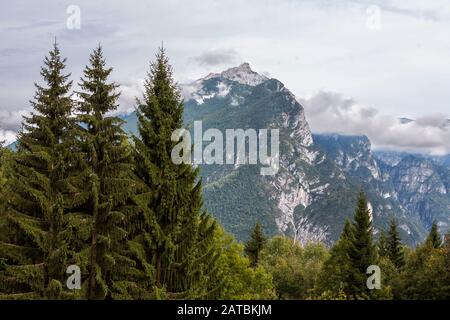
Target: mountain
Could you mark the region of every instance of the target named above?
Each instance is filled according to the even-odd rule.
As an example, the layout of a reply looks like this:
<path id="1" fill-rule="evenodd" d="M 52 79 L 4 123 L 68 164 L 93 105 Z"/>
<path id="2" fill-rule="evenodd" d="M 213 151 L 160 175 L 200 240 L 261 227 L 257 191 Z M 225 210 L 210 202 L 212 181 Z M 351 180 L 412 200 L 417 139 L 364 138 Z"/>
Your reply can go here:
<path id="1" fill-rule="evenodd" d="M 255 223 L 259 221 L 269 235 L 283 233 L 303 243 L 310 241 L 323 241 L 330 244 L 335 241 L 341 232 L 345 220 L 353 216 L 357 193 L 362 189 L 367 193 L 374 224 L 374 234 L 378 233 L 381 228 L 386 229 L 392 216 L 398 220 L 402 237 L 408 244 L 414 244 L 423 239 L 427 232 L 428 220 L 423 220 L 421 206 L 406 206 L 406 194 L 394 178 L 398 176 L 390 165 L 373 155 L 369 139 L 364 136 L 326 135 L 312 135 L 303 108 L 292 93 L 278 79 L 270 79 L 253 71 L 247 63 L 220 73 L 214 73 L 182 87 L 182 91 L 185 98 L 185 123 L 192 135 L 195 121 L 201 120 L 203 132 L 213 127 L 223 132 L 227 129 L 253 129 L 278 128 L 280 137 L 280 160 L 278 173 L 273 176 L 260 175 L 260 165 L 235 165 L 201 164 L 201 171 L 204 187 L 205 206 L 222 224 L 240 240 L 246 239 Z M 136 133 L 136 114 L 125 117 L 125 130 Z M 445 206 L 445 201 L 436 198 L 438 202 Z M 445 212 L 436 214 L 445 218 Z"/>
<path id="2" fill-rule="evenodd" d="M 391 151 L 376 151 L 375 156 L 383 171 L 391 180 L 395 190 L 397 197 L 402 205 L 405 209 L 418 215 L 422 223 L 427 229 L 435 220 L 444 231 L 449 229 L 450 223 L 450 156 L 430 156 Z"/>

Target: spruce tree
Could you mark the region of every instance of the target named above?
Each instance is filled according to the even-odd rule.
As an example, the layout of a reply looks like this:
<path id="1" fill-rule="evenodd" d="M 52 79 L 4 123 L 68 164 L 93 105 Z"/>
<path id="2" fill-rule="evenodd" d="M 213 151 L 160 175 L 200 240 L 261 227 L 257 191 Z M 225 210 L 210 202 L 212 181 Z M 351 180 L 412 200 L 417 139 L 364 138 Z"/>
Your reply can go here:
<path id="1" fill-rule="evenodd" d="M 381 257 L 385 257 L 388 256 L 388 242 L 386 234 L 384 230 L 382 230 L 381 229 L 380 234 L 377 244 L 378 251 L 378 255 Z"/>
<path id="2" fill-rule="evenodd" d="M 2 213 L 4 213 L 5 209 L 6 198 L 4 196 L 5 191 L 4 189 L 7 181 L 6 176 L 6 170 L 7 172 L 6 164 L 8 160 L 7 159 L 7 154 L 6 150 L 3 146 L 4 142 L 0 140 L 0 218 Z"/>
<path id="3" fill-rule="evenodd" d="M 84 70 L 84 76 L 79 84 L 82 91 L 78 93 L 80 100 L 77 107 L 77 117 L 78 127 L 76 160 L 79 173 L 70 181 L 78 191 L 77 199 L 83 199 L 83 203 L 78 203 L 75 215 L 79 218 L 84 217 L 85 222 L 75 233 L 87 235 L 85 246 L 80 246 L 81 251 L 85 256 L 81 254 L 79 260 L 85 262 L 87 278 L 84 284 L 87 299 L 122 298 L 131 298 L 136 287 L 136 262 L 132 259 L 127 241 L 127 223 L 135 212 L 135 207 L 130 199 L 134 196 L 135 184 L 133 177 L 132 149 L 122 128 L 122 120 L 109 114 L 117 109 L 118 85 L 108 80 L 113 68 L 107 68 L 100 44 L 90 56 L 89 63 Z"/>
<path id="4" fill-rule="evenodd" d="M 349 285 L 352 267 L 349 255 L 350 250 L 353 240 L 353 227 L 350 221 L 346 220 L 344 226 L 343 230 L 338 240 L 330 250 L 330 257 L 325 262 L 318 279 L 317 290 L 317 294 L 326 297 L 335 299 L 336 298 L 348 298 L 351 294 Z"/>
<path id="5" fill-rule="evenodd" d="M 257 222 L 253 230 L 250 238 L 245 245 L 245 252 L 249 259 L 252 267 L 256 267 L 258 263 L 260 254 L 266 244 L 267 240 L 263 232 L 260 224 Z"/>
<path id="6" fill-rule="evenodd" d="M 37 85 L 34 100 L 30 102 L 34 110 L 30 116 L 24 118 L 22 129 L 18 136 L 18 150 L 11 158 L 6 189 L 7 204 L 4 216 L 7 231 L 0 246 L 0 256 L 3 260 L 0 291 L 12 298 L 62 298 L 68 252 L 65 230 L 65 205 L 66 183 L 70 151 L 68 143 L 72 126 L 70 116 L 72 109 L 72 101 L 69 92 L 72 84 L 68 79 L 71 74 L 64 74 L 65 60 L 61 56 L 56 42 L 40 71 L 46 85 Z"/>
<path id="7" fill-rule="evenodd" d="M 171 140 L 172 132 L 183 127 L 183 103 L 172 76 L 172 70 L 163 48 L 161 48 L 152 64 L 144 85 L 144 93 L 142 101 L 138 101 L 138 128 L 140 137 L 134 137 L 136 165 L 136 174 L 145 187 L 137 198 L 142 208 L 142 218 L 144 233 L 141 237 L 145 247 L 147 260 L 154 267 L 155 273 L 154 277 L 157 290 L 165 289 L 170 297 L 185 297 L 198 298 L 206 295 L 204 284 L 209 276 L 216 269 L 212 265 L 216 259 L 211 244 L 214 239 L 215 222 L 210 222 L 209 216 L 203 209 L 201 181 L 198 177 L 198 170 L 186 163 L 174 164 L 171 158 L 172 149 L 179 142 Z"/>
<path id="8" fill-rule="evenodd" d="M 438 227 L 436 222 L 433 222 L 430 232 L 426 240 L 426 243 L 430 245 L 434 248 L 437 249 L 441 247 L 442 245 L 442 241 L 441 236 L 438 230 Z"/>
<path id="9" fill-rule="evenodd" d="M 376 260 L 376 252 L 372 237 L 372 225 L 370 217 L 370 212 L 368 208 L 367 198 L 363 192 L 360 192 L 358 198 L 358 202 L 354 217 L 353 228 L 353 236 L 348 254 L 350 259 L 351 271 L 349 283 L 349 288 L 350 297 L 354 299 L 360 299 L 370 297 L 370 292 L 366 285 L 367 276 L 366 271 L 369 266 L 375 264 Z"/>
<path id="10" fill-rule="evenodd" d="M 387 250 L 388 256 L 392 263 L 398 268 L 403 268 L 405 263 L 403 250 L 397 226 L 397 223 L 395 219 L 392 219 L 390 223 L 390 228 L 388 233 L 387 244 Z"/>
<path id="11" fill-rule="evenodd" d="M 6 184 L 5 169 L 5 164 L 4 166 L 5 160 L 5 150 L 3 146 L 4 142 L 5 141 L 0 141 L 0 192 L 2 191 L 5 184 Z"/>
<path id="12" fill-rule="evenodd" d="M 3 142 L 0 140 L 0 241 L 7 240 L 3 237 L 6 233 L 5 226 L 6 220 L 5 222 L 6 199 L 5 188 L 7 180 L 6 177 L 6 172 L 7 170 L 6 165 L 8 160 L 6 150 L 3 146 Z M 4 257 L 0 256 L 1 260 Z M 0 260 L 0 265 L 2 262 Z"/>

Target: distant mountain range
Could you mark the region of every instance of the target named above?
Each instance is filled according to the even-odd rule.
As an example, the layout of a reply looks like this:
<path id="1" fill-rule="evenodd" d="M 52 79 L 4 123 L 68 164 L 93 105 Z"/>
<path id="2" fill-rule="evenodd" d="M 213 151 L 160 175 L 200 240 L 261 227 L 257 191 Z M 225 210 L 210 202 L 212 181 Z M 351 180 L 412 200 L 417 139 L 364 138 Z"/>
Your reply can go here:
<path id="1" fill-rule="evenodd" d="M 358 190 L 364 190 L 368 197 L 376 236 L 382 228 L 387 229 L 390 218 L 398 219 L 403 241 L 412 245 L 423 240 L 432 222 L 437 221 L 443 233 L 450 229 L 450 156 L 435 157 L 388 151 L 372 152 L 370 140 L 364 136 L 351 136 L 335 134 L 312 134 L 303 109 L 293 94 L 279 81 L 254 72 L 247 63 L 220 73 L 212 74 L 182 87 L 185 98 L 185 125 L 192 131 L 194 121 L 203 120 L 203 132 L 209 128 L 226 129 L 249 129 L 279 128 L 280 132 L 280 165 L 278 173 L 273 176 L 260 176 L 259 165 L 200 165 L 204 188 L 205 206 L 222 224 L 240 240 L 246 239 L 255 223 L 259 221 L 269 235 L 283 233 L 303 243 L 310 241 L 323 241 L 330 244 L 338 238 L 345 220 L 353 217 Z M 137 134 L 137 116 L 133 113 L 122 117 L 125 121 L 124 128 L 128 133 Z M 413 120 L 404 118 L 401 122 L 406 123 Z"/>

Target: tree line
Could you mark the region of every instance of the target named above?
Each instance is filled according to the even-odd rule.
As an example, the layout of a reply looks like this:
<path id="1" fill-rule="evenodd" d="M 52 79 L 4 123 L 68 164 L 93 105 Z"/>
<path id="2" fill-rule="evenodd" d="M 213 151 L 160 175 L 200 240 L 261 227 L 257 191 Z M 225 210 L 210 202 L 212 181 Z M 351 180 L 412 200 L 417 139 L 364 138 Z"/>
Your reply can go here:
<path id="1" fill-rule="evenodd" d="M 71 75 L 65 71 L 66 62 L 56 43 L 45 59 L 40 73 L 44 84 L 36 84 L 36 91 L 32 102 L 33 112 L 24 119 L 17 140 L 17 150 L 13 152 L 0 147 L 0 299 L 293 299 L 369 299 L 450 298 L 450 247 L 448 242 L 443 244 L 435 224 L 427 240 L 414 250 L 402 245 L 394 219 L 387 234 L 382 233 L 377 242 L 373 238 L 372 226 L 365 196 L 360 194 L 353 222 L 347 221 L 339 239 L 329 250 L 324 244 L 308 244 L 303 247 L 289 239 L 279 236 L 268 240 L 258 223 L 245 246 L 240 244 L 220 226 L 203 207 L 202 184 L 198 169 L 186 164 L 175 165 L 171 160 L 171 152 L 176 142 L 172 140 L 172 133 L 183 126 L 183 102 L 172 75 L 172 70 L 164 49 L 160 48 L 149 68 L 142 97 L 136 103 L 139 135 L 129 138 L 122 128 L 122 119 L 112 115 L 117 108 L 121 87 L 110 80 L 113 69 L 107 66 L 101 45 L 93 51 L 78 83 L 79 91 L 73 91 Z M 377 290 L 368 290 L 366 269 L 370 265 L 378 265 L 382 272 L 382 287 Z M 81 286 L 72 291 L 67 285 L 68 266 L 76 266 L 81 272 Z"/>
<path id="2" fill-rule="evenodd" d="M 439 232 L 437 224 L 433 223 L 427 239 L 413 249 L 405 245 L 401 241 L 396 220 L 392 219 L 387 231 L 381 230 L 377 240 L 373 239 L 373 228 L 365 194 L 360 192 L 353 221 L 346 221 L 338 241 L 329 249 L 320 243 L 312 243 L 302 246 L 285 237 L 277 236 L 269 240 L 263 235 L 259 225 L 255 226 L 253 233 L 245 248 L 253 266 L 262 265 L 272 276 L 278 299 L 330 299 L 334 300 L 389 299 L 422 299 L 450 300 L 450 235 L 446 234 L 444 242 Z M 369 286 L 368 281 L 373 272 L 368 269 L 369 265 L 379 267 L 380 284 L 378 288 Z"/>

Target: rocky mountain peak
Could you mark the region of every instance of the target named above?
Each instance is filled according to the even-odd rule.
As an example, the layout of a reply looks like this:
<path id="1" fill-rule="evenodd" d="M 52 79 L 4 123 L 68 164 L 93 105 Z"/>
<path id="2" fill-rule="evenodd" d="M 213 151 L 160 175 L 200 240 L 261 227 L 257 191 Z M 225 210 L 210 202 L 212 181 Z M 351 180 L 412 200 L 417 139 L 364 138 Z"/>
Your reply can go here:
<path id="1" fill-rule="evenodd" d="M 229 80 L 235 81 L 239 83 L 254 86 L 259 85 L 269 79 L 265 76 L 259 74 L 251 69 L 249 63 L 245 62 L 238 66 L 226 70 L 221 73 L 220 76 Z"/>

